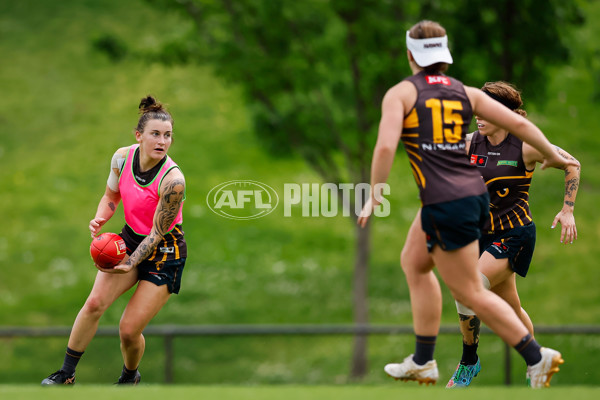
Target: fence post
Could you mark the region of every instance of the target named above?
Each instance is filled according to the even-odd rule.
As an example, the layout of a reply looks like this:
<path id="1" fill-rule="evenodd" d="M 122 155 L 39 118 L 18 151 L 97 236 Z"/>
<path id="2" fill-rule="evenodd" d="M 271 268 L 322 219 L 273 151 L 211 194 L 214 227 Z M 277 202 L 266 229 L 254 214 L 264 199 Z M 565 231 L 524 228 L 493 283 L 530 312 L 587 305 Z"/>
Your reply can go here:
<path id="1" fill-rule="evenodd" d="M 173 383 L 173 361 L 174 357 L 173 344 L 174 336 L 170 334 L 166 334 L 164 337 L 165 359 L 165 384 L 169 384 Z"/>

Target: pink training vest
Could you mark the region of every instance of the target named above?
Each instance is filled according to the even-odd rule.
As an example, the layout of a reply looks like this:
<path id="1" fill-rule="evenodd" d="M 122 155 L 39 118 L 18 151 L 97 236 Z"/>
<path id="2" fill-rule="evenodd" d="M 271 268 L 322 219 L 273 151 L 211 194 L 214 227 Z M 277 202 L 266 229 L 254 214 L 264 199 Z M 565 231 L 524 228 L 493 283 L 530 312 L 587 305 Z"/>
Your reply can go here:
<path id="1" fill-rule="evenodd" d="M 133 170 L 133 162 L 135 151 L 140 145 L 136 144 L 130 147 L 127 157 L 119 178 L 119 189 L 123 203 L 125 220 L 128 226 L 137 234 L 146 236 L 150 234 L 153 224 L 154 215 L 159 201 L 159 188 L 163 178 L 171 169 L 179 167 L 168 155 L 167 159 L 153 180 L 148 184 L 144 186 L 140 185 L 134 177 Z M 182 215 L 183 201 L 177 216 L 169 228 L 169 232 L 173 229 L 175 225 L 182 223 Z"/>

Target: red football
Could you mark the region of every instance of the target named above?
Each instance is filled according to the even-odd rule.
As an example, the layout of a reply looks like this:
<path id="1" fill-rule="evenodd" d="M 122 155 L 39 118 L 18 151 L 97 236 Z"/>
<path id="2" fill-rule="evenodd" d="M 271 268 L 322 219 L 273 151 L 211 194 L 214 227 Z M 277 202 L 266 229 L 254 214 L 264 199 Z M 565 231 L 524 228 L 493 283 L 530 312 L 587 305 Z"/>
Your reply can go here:
<path id="1" fill-rule="evenodd" d="M 126 245 L 123 239 L 118 235 L 114 233 L 102 233 L 93 239 L 90 248 L 90 253 L 95 264 L 104 269 L 110 269 L 117 265 L 122 261 L 126 254 Z"/>

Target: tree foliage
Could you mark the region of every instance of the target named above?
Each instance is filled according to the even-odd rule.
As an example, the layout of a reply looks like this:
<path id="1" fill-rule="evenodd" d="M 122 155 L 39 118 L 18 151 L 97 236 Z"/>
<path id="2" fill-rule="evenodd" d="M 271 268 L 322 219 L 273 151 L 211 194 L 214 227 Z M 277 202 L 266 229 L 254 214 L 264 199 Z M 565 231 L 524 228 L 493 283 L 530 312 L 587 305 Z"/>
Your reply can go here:
<path id="1" fill-rule="evenodd" d="M 583 24 L 584 20 L 583 12 L 575 1 L 550 0 L 461 0 L 453 3 L 454 10 L 447 16 L 440 18 L 448 29 L 452 47 L 452 51 L 456 61 L 450 72 L 466 83 L 479 87 L 486 81 L 503 80 L 514 83 L 523 90 L 525 98 L 540 101 L 544 99 L 550 66 L 569 63 L 571 54 L 571 32 L 573 27 Z M 440 2 L 440 7 L 447 7 L 449 2 Z"/>
<path id="2" fill-rule="evenodd" d="M 255 132 L 272 154 L 285 157 L 291 153 L 301 155 L 327 182 L 351 182 L 366 181 L 370 161 L 368 151 L 374 142 L 382 97 L 387 89 L 410 73 L 406 63 L 405 30 L 420 19 L 438 20 L 446 27 L 455 61 L 448 72 L 467 83 L 478 87 L 490 80 L 508 80 L 523 89 L 527 98 L 543 99 L 548 66 L 567 62 L 569 58 L 569 28 L 583 22 L 582 12 L 574 1 L 551 0 L 457 0 L 453 1 L 431 0 L 412 1 L 376 0 L 351 1 L 335 0 L 277 1 L 257 0 L 147 0 L 158 7 L 179 9 L 195 26 L 187 33 L 165 43 L 157 56 L 163 62 L 184 62 L 195 60 L 213 65 L 218 76 L 242 89 L 253 118 Z"/>
<path id="3" fill-rule="evenodd" d="M 366 150 L 371 148 L 379 116 L 379 106 L 385 90 L 407 75 L 403 32 L 408 20 L 415 20 L 417 7 L 406 9 L 400 2 L 371 0 L 360 2 L 310 0 L 299 2 L 269 1 L 249 1 L 177 0 L 176 5 L 195 21 L 194 45 L 181 44 L 194 50 L 193 58 L 211 63 L 220 77 L 241 87 L 252 112 L 255 131 L 269 150 L 276 155 L 300 154 L 327 182 L 356 182 L 368 180 L 369 157 Z M 339 152 L 344 162 L 338 162 L 333 155 Z M 152 3 L 165 3 L 158 0 Z"/>

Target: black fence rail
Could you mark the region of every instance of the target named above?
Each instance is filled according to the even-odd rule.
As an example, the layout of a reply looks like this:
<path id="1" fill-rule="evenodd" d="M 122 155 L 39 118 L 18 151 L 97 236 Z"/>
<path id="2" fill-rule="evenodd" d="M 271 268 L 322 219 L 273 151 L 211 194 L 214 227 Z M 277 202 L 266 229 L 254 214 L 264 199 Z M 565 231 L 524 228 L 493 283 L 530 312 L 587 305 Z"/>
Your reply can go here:
<path id="1" fill-rule="evenodd" d="M 203 336 L 287 336 L 291 335 L 300 336 L 349 335 L 413 335 L 413 328 L 409 325 L 330 325 L 326 324 L 310 325 L 262 325 L 249 324 L 245 325 L 156 325 L 148 326 L 144 331 L 144 335 L 162 337 L 164 341 L 165 360 L 164 373 L 165 383 L 173 383 L 174 350 L 173 342 L 176 337 Z M 71 331 L 71 327 L 6 327 L 0 327 L 0 338 L 39 337 L 67 337 Z M 564 335 L 568 334 L 587 335 L 600 335 L 600 325 L 568 325 L 566 326 L 535 326 L 535 334 L 543 334 Z M 504 344 L 504 384 L 511 385 L 511 346 Z M 119 335 L 117 327 L 99 327 L 96 336 L 105 336 L 114 337 Z M 440 334 L 461 334 L 458 325 L 440 326 Z M 494 334 L 489 328 L 483 326 L 480 334 Z"/>

